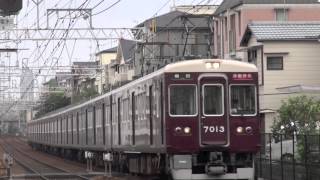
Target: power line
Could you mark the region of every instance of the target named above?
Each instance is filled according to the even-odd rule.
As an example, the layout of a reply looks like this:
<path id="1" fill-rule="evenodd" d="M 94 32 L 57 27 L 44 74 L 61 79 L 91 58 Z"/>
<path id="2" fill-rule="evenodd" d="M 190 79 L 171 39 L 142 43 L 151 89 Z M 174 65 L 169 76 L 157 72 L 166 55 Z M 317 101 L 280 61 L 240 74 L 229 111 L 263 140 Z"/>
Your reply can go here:
<path id="1" fill-rule="evenodd" d="M 26 89 L 28 91 L 32 86 L 37 76 L 40 75 L 41 71 L 39 69 L 39 73 L 35 75 L 34 76 L 33 80 L 30 83 Z M 0 117 L 0 118 L 2 117 L 12 109 L 18 102 L 17 100 L 16 103 L 13 104 L 8 107 L 7 111 L 1 114 Z M 51 52 L 50 56 L 52 56 L 54 53 L 56 49 L 60 47 L 61 43 L 60 43 L 62 41 L 59 41 L 59 42 L 56 46 L 57 47 L 53 49 L 55 50 Z M 75 22 L 73 18 L 73 20 L 70 19 L 69 24 L 68 30 L 70 28 L 71 24 L 71 23 Z M 41 56 L 42 56 L 44 52 L 47 47 L 47 46 L 45 48 L 40 55 L 38 59 L 39 60 Z M 90 0 L 86 0 L 81 6 L 85 5 L 87 3 L 85 2 L 90 2 Z M 44 63 L 45 66 L 50 57 L 49 58 L 48 57 Z M 23 99 L 26 94 L 24 94 L 19 98 L 22 99 Z M 65 31 L 64 35 L 66 35 L 68 31 Z M 59 56 L 59 58 L 62 54 L 62 50 Z M 47 44 L 48 46 L 48 43 L 51 41 L 49 40 Z M 63 40 L 63 38 L 60 39 Z"/>
<path id="2" fill-rule="evenodd" d="M 117 0 L 117 1 L 109 6 L 103 10 L 99 11 L 99 12 L 92 15 L 93 16 L 95 16 L 107 11 L 108 10 L 110 9 L 119 3 L 121 0 Z"/>

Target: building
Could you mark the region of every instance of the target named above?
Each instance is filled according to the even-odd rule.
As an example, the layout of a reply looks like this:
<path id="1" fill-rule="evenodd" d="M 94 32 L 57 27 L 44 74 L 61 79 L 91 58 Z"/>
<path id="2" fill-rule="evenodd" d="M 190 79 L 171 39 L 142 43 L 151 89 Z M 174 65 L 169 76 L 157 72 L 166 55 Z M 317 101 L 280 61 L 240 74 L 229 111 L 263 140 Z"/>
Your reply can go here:
<path id="1" fill-rule="evenodd" d="M 108 68 L 107 73 L 108 71 L 108 83 L 109 81 L 108 88 L 109 90 L 122 85 L 132 80 L 133 80 L 134 72 L 133 64 L 135 59 L 135 52 L 137 45 L 138 41 L 125 39 L 121 38 L 119 41 L 117 48 L 117 52 L 116 57 L 115 59 L 111 61 L 107 68 Z"/>
<path id="2" fill-rule="evenodd" d="M 320 97 L 320 63 L 319 59 L 320 55 L 320 21 L 318 22 L 293 22 L 253 23 L 249 24 L 239 44 L 244 47 L 243 51 L 245 55 L 244 61 L 256 64 L 259 70 L 260 113 L 264 116 L 266 131 L 270 132 L 270 127 L 276 114 L 277 109 L 281 106 L 281 100 L 285 100 L 289 97 L 305 94 Z"/>
<path id="3" fill-rule="evenodd" d="M 318 0 L 224 0 L 214 14 L 214 45 L 214 55 L 215 55 L 221 58 L 242 60 L 244 55 L 241 49 L 240 42 L 248 24 L 255 21 L 275 21 L 279 22 L 286 21 L 320 21 L 320 4 Z"/>
<path id="4" fill-rule="evenodd" d="M 23 68 L 22 71 L 20 79 L 20 100 L 22 103 L 20 104 L 24 107 L 21 108 L 24 110 L 23 120 L 24 118 L 26 121 L 27 122 L 31 120 L 33 115 L 32 109 L 30 106 L 34 101 L 34 75 L 31 69 L 27 68 Z"/>
<path id="5" fill-rule="evenodd" d="M 55 89 L 59 90 L 64 91 L 66 97 L 71 97 L 72 95 L 72 76 L 70 72 L 56 72 L 56 76 L 55 79 L 57 83 L 57 88 Z"/>
<path id="6" fill-rule="evenodd" d="M 139 41 L 135 50 L 134 71 L 136 77 L 142 76 L 158 69 L 169 63 L 183 60 L 199 58 L 205 58 L 212 57 L 211 49 L 213 48 L 211 41 L 213 35 L 212 22 L 212 14 L 218 6 L 184 6 L 182 7 L 174 7 L 171 12 L 148 19 L 136 26 L 143 29 L 135 34 L 135 38 L 139 40 Z"/>
<path id="7" fill-rule="evenodd" d="M 117 54 L 117 47 L 115 47 L 113 48 L 108 49 L 98 52 L 96 55 L 96 59 L 97 63 L 100 68 L 98 69 L 97 70 L 97 75 L 95 83 L 95 86 L 99 88 L 98 89 L 99 94 L 101 94 L 107 91 L 107 87 L 109 83 L 110 79 L 109 81 L 108 65 L 112 62 L 111 61 L 115 59 Z"/>
<path id="8" fill-rule="evenodd" d="M 93 92 L 98 92 L 98 88 L 95 84 L 95 79 L 97 75 L 96 69 L 100 67 L 96 63 L 98 62 L 93 62 L 89 61 L 91 62 L 73 62 L 71 75 L 72 73 L 72 78 L 71 82 L 72 92 L 71 102 L 74 103 L 75 101 L 79 101 L 79 98 L 84 98 L 86 97 L 81 97 L 81 93 L 85 90 L 91 89 L 89 90 Z"/>

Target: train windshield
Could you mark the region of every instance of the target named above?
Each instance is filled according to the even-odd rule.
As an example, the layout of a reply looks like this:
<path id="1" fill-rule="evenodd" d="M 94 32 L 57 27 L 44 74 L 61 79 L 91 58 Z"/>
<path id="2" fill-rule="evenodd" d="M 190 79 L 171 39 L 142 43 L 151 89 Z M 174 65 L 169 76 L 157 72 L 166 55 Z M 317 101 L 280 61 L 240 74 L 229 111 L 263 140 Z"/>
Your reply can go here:
<path id="1" fill-rule="evenodd" d="M 253 85 L 231 85 L 231 110 L 231 114 L 234 115 L 255 115 L 256 113 L 256 87 Z"/>
<path id="2" fill-rule="evenodd" d="M 204 85 L 203 90 L 203 112 L 204 110 L 203 114 L 208 115 L 223 115 L 223 89 L 222 85 Z"/>
<path id="3" fill-rule="evenodd" d="M 196 86 L 194 85 L 171 85 L 170 88 L 170 101 L 169 99 L 170 107 L 170 115 L 175 116 L 192 116 L 197 114 L 196 90 Z"/>

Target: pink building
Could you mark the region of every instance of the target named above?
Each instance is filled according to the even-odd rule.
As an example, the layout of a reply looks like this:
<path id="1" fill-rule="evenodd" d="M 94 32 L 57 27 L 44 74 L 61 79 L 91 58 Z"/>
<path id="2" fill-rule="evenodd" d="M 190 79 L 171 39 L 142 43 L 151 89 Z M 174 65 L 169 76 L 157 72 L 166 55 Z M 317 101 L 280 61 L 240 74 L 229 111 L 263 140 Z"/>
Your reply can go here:
<path id="1" fill-rule="evenodd" d="M 214 14 L 215 18 L 214 29 L 215 29 L 214 36 L 214 54 L 220 58 L 244 60 L 245 54 L 240 46 L 240 42 L 244 33 L 248 23 L 255 21 L 320 21 L 320 0 L 224 0 Z"/>

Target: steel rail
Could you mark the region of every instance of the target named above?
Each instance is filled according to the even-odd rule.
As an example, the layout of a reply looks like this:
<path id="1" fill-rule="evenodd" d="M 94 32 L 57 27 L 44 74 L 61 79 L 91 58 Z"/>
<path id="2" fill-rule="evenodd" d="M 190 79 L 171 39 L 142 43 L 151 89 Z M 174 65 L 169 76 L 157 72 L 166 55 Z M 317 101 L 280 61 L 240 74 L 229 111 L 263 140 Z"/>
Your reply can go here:
<path id="1" fill-rule="evenodd" d="M 54 170 L 56 170 L 59 172 L 57 173 L 42 173 L 29 166 L 21 160 L 20 160 L 13 155 L 14 160 L 26 169 L 33 172 L 38 175 L 41 179 L 48 180 L 50 180 L 51 179 L 47 177 L 50 176 L 62 176 L 75 177 L 86 180 L 89 180 L 89 178 L 85 177 L 86 176 L 70 173 L 63 169 L 52 165 L 38 160 L 27 153 L 15 147 L 9 143 L 8 143 L 6 139 L 2 139 L 3 142 L 8 146 L 9 146 L 17 152 L 18 152 L 24 156 L 38 163 L 48 167 Z M 5 146 L 1 143 L 0 144 L 7 153 L 7 151 L 8 149 L 3 147 Z M 17 144 L 19 143 L 14 143 Z"/>

